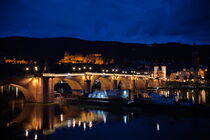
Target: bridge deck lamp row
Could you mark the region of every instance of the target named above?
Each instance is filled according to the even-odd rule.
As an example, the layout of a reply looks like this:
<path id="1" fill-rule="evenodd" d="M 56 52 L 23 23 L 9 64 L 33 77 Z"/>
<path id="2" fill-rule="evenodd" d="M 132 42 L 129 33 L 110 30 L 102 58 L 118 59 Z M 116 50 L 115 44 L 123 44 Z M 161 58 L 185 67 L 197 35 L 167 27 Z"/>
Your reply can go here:
<path id="1" fill-rule="evenodd" d="M 108 73 L 97 73 L 87 72 L 85 73 L 43 73 L 42 76 L 45 77 L 61 77 L 76 76 L 83 76 L 88 75 L 103 76 L 120 76 L 124 77 L 122 76 L 127 77 L 138 77 L 143 78 L 154 79 L 156 79 L 150 76 L 143 75 L 131 74 L 124 74 Z"/>

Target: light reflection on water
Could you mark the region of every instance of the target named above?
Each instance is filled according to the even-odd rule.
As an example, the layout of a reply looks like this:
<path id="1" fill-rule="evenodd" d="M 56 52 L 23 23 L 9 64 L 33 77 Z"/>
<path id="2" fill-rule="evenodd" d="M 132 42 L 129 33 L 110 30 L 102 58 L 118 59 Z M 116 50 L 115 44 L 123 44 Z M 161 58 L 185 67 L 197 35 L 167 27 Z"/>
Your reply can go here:
<path id="1" fill-rule="evenodd" d="M 107 108 L 92 106 L 78 106 L 55 104 L 48 105 L 36 104 L 26 104 L 21 100 L 12 101 L 8 107 L 1 110 L 7 110 L 5 114 L 1 114 L 1 120 L 5 116 L 11 116 L 11 118 L 6 120 L 4 124 L 0 124 L 2 128 L 8 130 L 5 134 L 22 139 L 127 139 L 192 139 L 201 139 L 206 137 L 210 138 L 209 134 L 210 126 L 210 120 L 207 116 L 187 115 L 187 116 L 175 113 L 173 114 L 161 113 L 158 111 L 149 111 L 124 110 L 120 108 Z M 158 93 L 168 96 L 172 94 L 178 94 L 179 98 L 193 100 L 197 103 L 202 104 L 208 104 L 209 100 L 208 91 L 204 90 L 187 90 L 183 91 L 179 90 L 158 90 Z"/>
<path id="2" fill-rule="evenodd" d="M 15 106 L 15 110 L 22 110 L 17 113 L 16 112 L 16 116 L 7 123 L 6 128 L 12 128 L 9 133 L 19 130 L 15 137 L 18 137 L 22 139 L 60 139 L 62 135 L 62 139 L 74 139 L 78 138 L 85 139 L 114 139 L 118 138 L 123 139 L 137 139 L 140 137 L 143 139 L 160 139 L 164 138 L 171 139 L 180 139 L 187 138 L 191 139 L 196 138 L 209 137 L 210 119 L 206 116 L 196 116 L 177 114 L 176 113 L 172 115 L 156 112 L 145 113 L 144 111 L 138 111 L 120 110 L 104 109 L 96 107 L 92 107 L 65 105 L 55 105 L 29 104 L 25 104 L 23 108 L 21 109 L 19 105 Z"/>
<path id="3" fill-rule="evenodd" d="M 175 96 L 176 100 L 189 100 L 191 101 L 195 104 L 202 104 L 206 105 L 205 104 L 209 105 L 210 103 L 209 90 L 198 90 L 194 89 L 188 90 L 174 90 L 176 89 L 172 90 L 162 89 L 158 89 L 156 90 L 151 90 L 154 92 L 158 93 L 160 95 L 164 95 L 166 97 Z M 146 91 L 142 90 L 139 94 L 140 94 L 144 97 L 147 98 L 148 96 L 148 94 L 146 94 L 150 91 Z"/>

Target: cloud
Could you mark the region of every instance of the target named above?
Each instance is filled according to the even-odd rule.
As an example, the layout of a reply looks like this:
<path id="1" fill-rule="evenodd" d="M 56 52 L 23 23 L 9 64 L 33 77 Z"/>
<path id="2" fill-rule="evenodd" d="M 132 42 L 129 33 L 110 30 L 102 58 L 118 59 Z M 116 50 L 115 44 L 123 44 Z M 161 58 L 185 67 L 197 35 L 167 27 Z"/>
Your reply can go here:
<path id="1" fill-rule="evenodd" d="M 210 1 L 208 0 L 128 0 L 76 0 L 78 1 L 70 0 L 38 0 L 34 1 L 22 0 L 12 0 L 8 1 L 4 0 L 0 2 L 0 18 L 2 22 L 0 24 L 0 37 L 11 36 L 15 36 L 46 37 L 76 37 L 89 40 L 100 40 L 145 43 L 162 42 L 167 42 L 176 41 L 190 44 L 194 42 L 201 43 L 210 43 L 209 36 L 210 38 L 210 7 L 209 9 Z"/>

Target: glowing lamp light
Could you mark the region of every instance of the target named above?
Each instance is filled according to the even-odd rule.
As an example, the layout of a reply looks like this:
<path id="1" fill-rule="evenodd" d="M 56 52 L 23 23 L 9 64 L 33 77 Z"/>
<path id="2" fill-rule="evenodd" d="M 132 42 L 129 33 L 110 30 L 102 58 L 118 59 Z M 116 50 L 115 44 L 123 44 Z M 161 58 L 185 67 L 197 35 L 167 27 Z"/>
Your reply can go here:
<path id="1" fill-rule="evenodd" d="M 85 65 L 83 68 L 84 69 L 86 69 Z"/>
<path id="2" fill-rule="evenodd" d="M 82 68 L 78 68 L 79 72 L 81 69 Z"/>
<path id="3" fill-rule="evenodd" d="M 76 70 L 76 68 L 74 67 L 71 69 Z"/>
<path id="4" fill-rule="evenodd" d="M 61 122 L 63 122 L 63 114 L 61 114 L 60 117 Z"/>
<path id="5" fill-rule="evenodd" d="M 89 70 L 92 70 L 92 67 L 89 67 Z"/>
<path id="6" fill-rule="evenodd" d="M 83 126 L 84 132 L 86 129 L 86 123 L 84 121 Z"/>
<path id="7" fill-rule="evenodd" d="M 35 71 L 38 71 L 38 67 L 36 65 L 34 68 Z"/>
<path id="8" fill-rule="evenodd" d="M 81 121 L 79 121 L 78 124 L 79 128 L 81 125 Z"/>
<path id="9" fill-rule="evenodd" d="M 71 120 L 68 120 L 67 124 L 68 128 L 71 127 Z"/>
<path id="10" fill-rule="evenodd" d="M 25 70 L 28 71 L 30 70 L 29 67 L 26 67 Z"/>
<path id="11" fill-rule="evenodd" d="M 25 130 L 25 136 L 28 137 L 28 130 Z"/>
<path id="12" fill-rule="evenodd" d="M 74 118 L 73 120 L 73 124 L 72 125 L 74 129 L 76 125 L 76 122 Z"/>
<path id="13" fill-rule="evenodd" d="M 37 134 L 35 134 L 34 139 L 37 140 Z"/>
<path id="14" fill-rule="evenodd" d="M 89 127 L 92 128 L 93 124 L 91 120 L 89 123 Z"/>

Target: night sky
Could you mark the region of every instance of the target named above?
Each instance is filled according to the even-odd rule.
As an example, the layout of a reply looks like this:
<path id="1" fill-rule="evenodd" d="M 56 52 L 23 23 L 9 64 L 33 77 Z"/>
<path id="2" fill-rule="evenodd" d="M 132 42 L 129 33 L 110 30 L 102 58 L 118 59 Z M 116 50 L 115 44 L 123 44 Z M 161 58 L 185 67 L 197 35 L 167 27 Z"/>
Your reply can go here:
<path id="1" fill-rule="evenodd" d="M 195 43 L 200 44 L 210 44 L 210 0 L 0 0 L 0 37 L 17 36 L 36 37 L 40 38 L 53 37 L 73 37 L 88 40 L 117 41 L 135 43 L 152 43 L 177 42 L 191 44 Z"/>

